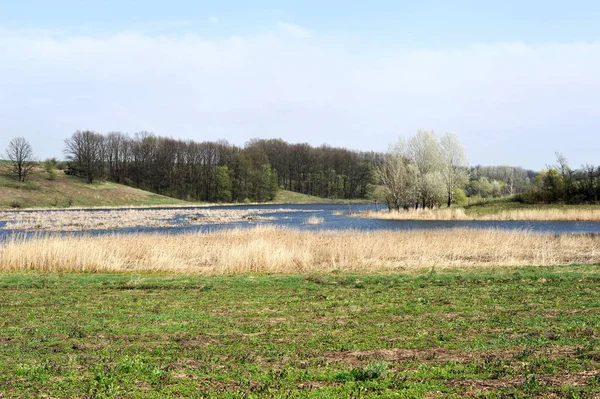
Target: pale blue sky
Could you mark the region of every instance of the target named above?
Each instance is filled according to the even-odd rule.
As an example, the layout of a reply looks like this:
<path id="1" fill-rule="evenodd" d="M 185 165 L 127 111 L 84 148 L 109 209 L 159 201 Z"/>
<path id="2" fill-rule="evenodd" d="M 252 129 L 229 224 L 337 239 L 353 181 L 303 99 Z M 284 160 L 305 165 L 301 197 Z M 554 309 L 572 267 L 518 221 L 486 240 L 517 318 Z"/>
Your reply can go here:
<path id="1" fill-rule="evenodd" d="M 50 2 L 43 0 L 0 0 L 0 23 L 5 27 L 61 30 L 74 33 L 107 33 L 133 29 L 150 33 L 196 32 L 216 36 L 242 35 L 261 33 L 282 19 L 325 33 L 345 33 L 369 41 L 375 38 L 387 42 L 400 42 L 408 45 L 441 48 L 452 48 L 477 43 L 512 41 L 525 41 L 530 44 L 554 42 L 599 40 L 600 1 L 531 0 L 527 1 L 507 0 L 408 1 L 396 0 L 352 1 L 344 0 L 319 1 L 315 0 L 284 1 L 270 0 L 237 1 L 151 0 L 126 1 L 118 0 L 93 1 L 85 0 L 57 0 Z M 219 26 L 211 22 L 211 18 L 220 22 Z"/>
<path id="2" fill-rule="evenodd" d="M 147 130 L 163 135 L 201 140 L 227 139 L 239 145 L 254 137 L 280 137 L 293 142 L 327 143 L 356 149 L 385 150 L 389 143 L 422 127 L 456 132 L 465 144 L 472 164 L 515 164 L 536 169 L 553 162 L 553 151 L 562 151 L 573 164 L 600 163 L 600 73 L 600 1 L 233 1 L 205 2 L 188 0 L 154 1 L 82 1 L 0 0 L 0 151 L 14 135 L 29 138 L 40 157 L 61 156 L 62 140 L 77 129 L 134 131 Z"/>

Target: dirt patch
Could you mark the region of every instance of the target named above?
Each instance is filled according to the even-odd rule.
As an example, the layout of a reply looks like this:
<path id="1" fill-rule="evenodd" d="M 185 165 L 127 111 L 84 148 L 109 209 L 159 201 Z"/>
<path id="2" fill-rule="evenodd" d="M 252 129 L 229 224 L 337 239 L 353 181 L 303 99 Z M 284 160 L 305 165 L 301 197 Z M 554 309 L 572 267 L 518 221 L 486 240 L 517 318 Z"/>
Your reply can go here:
<path id="1" fill-rule="evenodd" d="M 338 386 L 342 385 L 342 383 L 333 382 L 315 381 L 307 381 L 297 385 L 297 388 L 303 390 L 307 390 L 320 389 L 325 387 Z"/>
<path id="2" fill-rule="evenodd" d="M 445 348 L 413 349 L 382 349 L 367 351 L 347 351 L 329 352 L 324 355 L 325 359 L 329 362 L 342 362 L 357 365 L 376 360 L 381 360 L 393 362 L 455 362 L 464 363 L 477 360 L 513 359 L 522 355 L 531 356 L 544 356 L 553 359 L 561 357 L 570 357 L 576 355 L 576 349 L 569 347 L 563 347 L 559 348 L 552 348 L 536 351 L 531 351 L 521 348 L 515 348 L 507 350 L 495 351 L 458 351 Z"/>
<path id="3" fill-rule="evenodd" d="M 475 391 L 479 392 L 486 391 L 491 391 L 503 389 L 511 389 L 520 386 L 525 382 L 525 378 L 521 376 L 514 376 L 514 377 L 498 379 L 488 379 L 484 380 L 480 379 L 460 379 L 447 381 L 446 383 L 449 387 L 458 388 L 467 391 Z"/>
<path id="4" fill-rule="evenodd" d="M 450 387 L 458 388 L 470 392 L 478 392 L 493 391 L 503 389 L 513 389 L 522 387 L 526 382 L 526 378 L 522 375 L 498 379 L 460 379 L 447 381 L 446 384 Z M 583 386 L 589 384 L 591 380 L 600 374 L 600 370 L 594 370 L 575 373 L 571 373 L 551 375 L 535 375 L 535 379 L 540 387 L 547 386 L 559 387 L 568 386 Z"/>
<path id="5" fill-rule="evenodd" d="M 383 349 L 367 351 L 350 351 L 328 352 L 324 356 L 328 362 L 341 362 L 353 364 L 361 364 L 368 361 L 379 360 L 401 362 L 424 361 L 449 362 L 468 362 L 476 359 L 505 358 L 510 358 L 519 351 L 518 350 L 496 351 L 495 352 L 489 351 L 484 352 L 472 351 L 451 351 L 445 348 L 434 348 L 430 349 Z"/>

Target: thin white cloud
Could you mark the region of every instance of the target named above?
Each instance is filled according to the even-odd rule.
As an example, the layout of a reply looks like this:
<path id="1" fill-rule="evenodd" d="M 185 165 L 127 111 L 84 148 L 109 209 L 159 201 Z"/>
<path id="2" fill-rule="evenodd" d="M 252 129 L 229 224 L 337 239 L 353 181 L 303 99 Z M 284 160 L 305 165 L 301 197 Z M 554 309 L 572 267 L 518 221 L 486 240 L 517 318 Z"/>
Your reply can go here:
<path id="1" fill-rule="evenodd" d="M 302 26 L 296 24 L 283 22 L 278 22 L 277 26 L 280 32 L 284 34 L 293 36 L 299 38 L 309 38 L 313 36 L 310 30 Z"/>
<path id="2" fill-rule="evenodd" d="M 212 24 L 216 25 L 219 25 L 220 23 L 220 19 L 218 17 L 212 16 L 210 18 L 209 16 L 209 20 Z"/>
<path id="3" fill-rule="evenodd" d="M 401 134 L 410 134 L 420 127 L 457 132 L 468 148 L 470 161 L 484 164 L 509 163 L 538 168 L 551 161 L 555 150 L 563 151 L 575 166 L 585 162 L 599 162 L 595 149 L 600 146 L 600 43 L 553 43 L 535 47 L 522 43 L 498 43 L 453 50 L 391 48 L 374 50 L 338 37 L 308 36 L 301 30 L 278 27 L 261 35 L 216 39 L 190 34 L 172 36 L 123 33 L 103 37 L 54 35 L 47 32 L 0 31 L 0 148 L 1 152 L 12 136 L 28 136 L 41 157 L 61 155 L 63 139 L 77 129 L 116 130 L 131 132 L 147 129 L 163 135 L 201 140 L 227 139 L 240 145 L 252 137 L 280 137 L 292 141 L 324 142 L 358 149 L 383 150 Z"/>

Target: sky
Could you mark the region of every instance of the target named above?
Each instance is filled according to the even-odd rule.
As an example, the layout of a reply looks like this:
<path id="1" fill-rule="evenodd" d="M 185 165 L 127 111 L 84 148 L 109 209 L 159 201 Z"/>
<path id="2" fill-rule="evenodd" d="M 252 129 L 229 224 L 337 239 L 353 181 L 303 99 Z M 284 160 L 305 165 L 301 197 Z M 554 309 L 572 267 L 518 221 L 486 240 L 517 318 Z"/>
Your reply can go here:
<path id="1" fill-rule="evenodd" d="M 39 159 L 63 156 L 64 139 L 77 130 L 136 132 L 149 131 L 164 136 L 200 141 L 224 139 L 239 146 L 253 138 L 282 138 L 287 141 L 340 146 L 352 149 L 384 151 L 401 136 L 408 137 L 421 128 L 456 133 L 466 148 L 470 164 L 494 165 L 509 164 L 538 170 L 555 162 L 555 152 L 562 152 L 574 168 L 600 160 L 600 1 L 432 1 L 273 0 L 235 1 L 152 0 L 138 1 L 0 0 L 0 153 L 13 137 L 27 137 Z"/>

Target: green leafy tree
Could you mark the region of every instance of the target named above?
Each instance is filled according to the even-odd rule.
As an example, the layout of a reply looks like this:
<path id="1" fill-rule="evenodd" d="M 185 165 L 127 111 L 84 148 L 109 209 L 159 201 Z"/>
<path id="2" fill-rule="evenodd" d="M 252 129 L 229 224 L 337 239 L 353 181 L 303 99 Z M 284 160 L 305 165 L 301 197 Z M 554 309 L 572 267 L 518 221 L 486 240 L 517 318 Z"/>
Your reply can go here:
<path id="1" fill-rule="evenodd" d="M 48 158 L 43 162 L 44 169 L 47 174 L 47 179 L 50 180 L 55 180 L 57 175 L 56 171 L 58 162 L 57 162 L 56 158 Z"/>
<path id="2" fill-rule="evenodd" d="M 228 167 L 226 166 L 217 166 L 215 169 L 215 194 L 217 201 L 222 202 L 230 202 L 232 199 L 232 183 Z"/>

